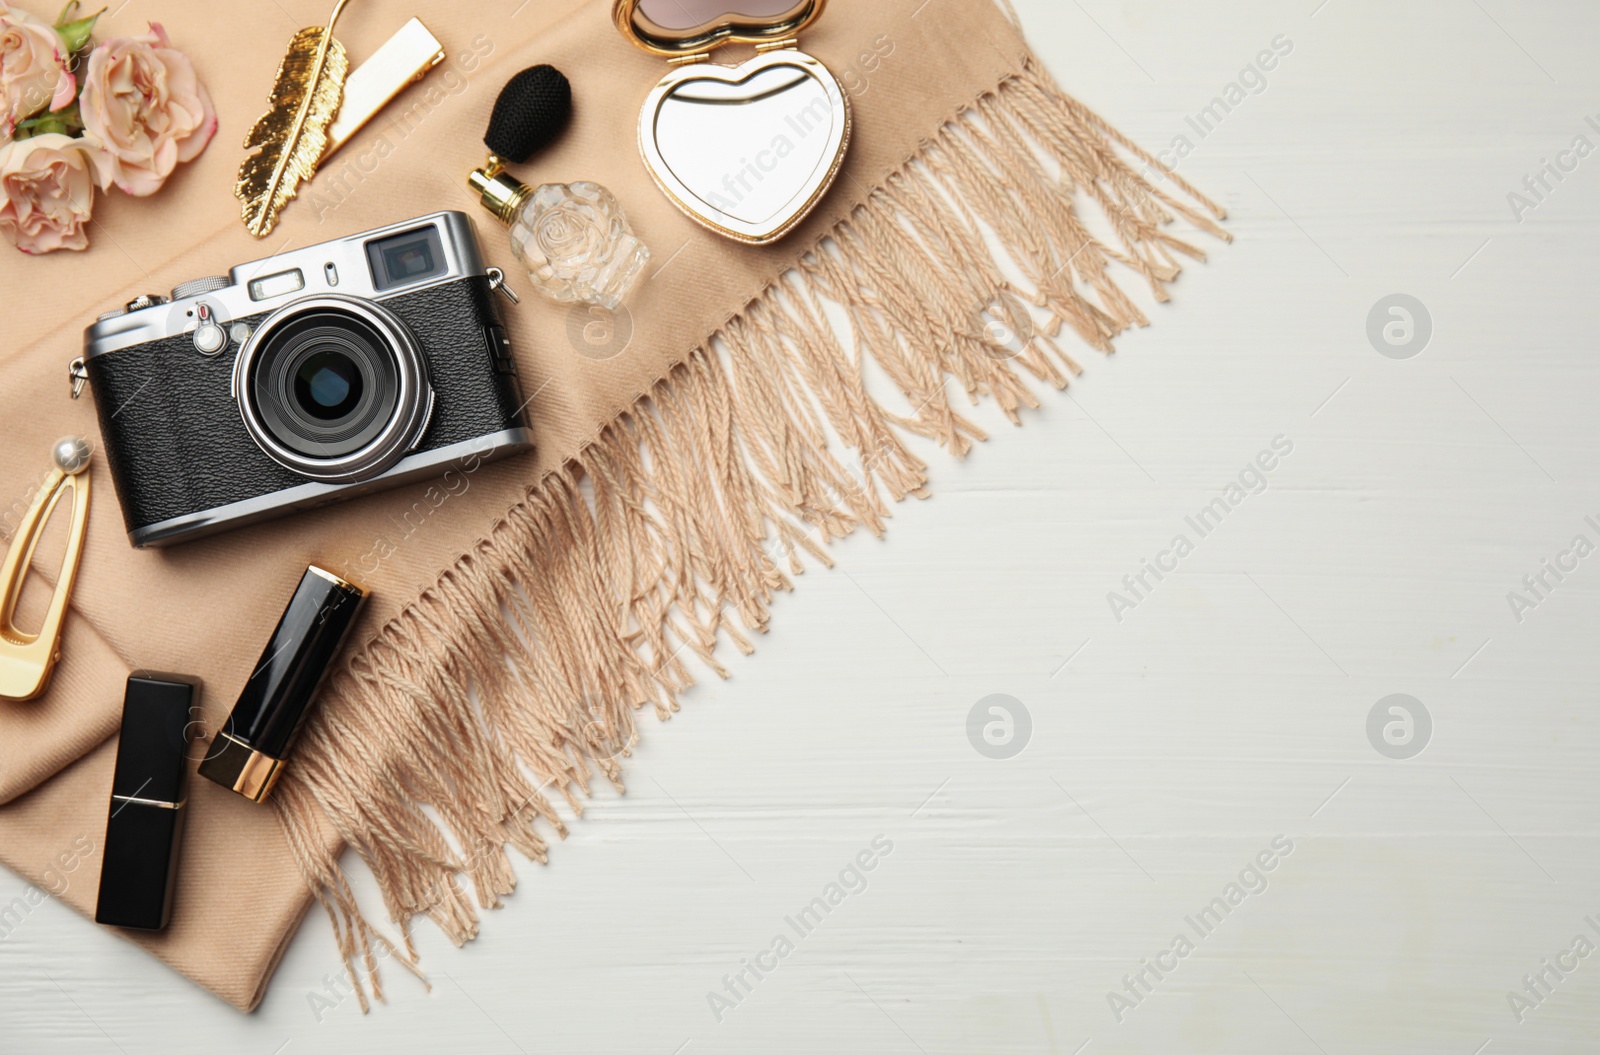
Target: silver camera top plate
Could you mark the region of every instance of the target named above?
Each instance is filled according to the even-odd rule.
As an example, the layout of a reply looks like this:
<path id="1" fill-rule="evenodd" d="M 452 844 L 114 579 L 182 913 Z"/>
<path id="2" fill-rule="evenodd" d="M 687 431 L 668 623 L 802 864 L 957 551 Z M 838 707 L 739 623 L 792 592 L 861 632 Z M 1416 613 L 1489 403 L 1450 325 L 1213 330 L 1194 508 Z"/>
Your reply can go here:
<path id="1" fill-rule="evenodd" d="M 454 209 L 430 214 L 235 266 L 230 270 L 226 285 L 170 299 L 145 294 L 123 311 L 107 313 L 84 331 L 84 359 L 193 331 L 201 323 L 194 307 L 203 301 L 221 325 L 244 317 L 268 313 L 307 297 L 332 294 L 375 301 L 467 277 L 487 274 L 470 216 Z M 431 224 L 438 232 L 444 267 L 422 279 L 379 288 L 366 248 L 372 243 L 425 228 Z M 204 279 L 181 283 L 172 292 L 182 294 Z"/>

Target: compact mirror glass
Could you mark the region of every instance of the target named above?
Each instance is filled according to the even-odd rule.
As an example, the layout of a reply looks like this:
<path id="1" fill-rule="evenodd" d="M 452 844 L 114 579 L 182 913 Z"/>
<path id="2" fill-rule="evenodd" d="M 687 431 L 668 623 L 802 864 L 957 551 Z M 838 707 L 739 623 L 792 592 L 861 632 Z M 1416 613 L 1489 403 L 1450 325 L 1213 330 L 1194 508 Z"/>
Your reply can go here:
<path id="1" fill-rule="evenodd" d="M 637 11 L 660 29 L 679 31 L 692 29 L 731 18 L 747 20 L 763 20 L 788 14 L 798 6 L 795 0 L 638 0 Z"/>
<path id="2" fill-rule="evenodd" d="M 736 83 L 709 78 L 691 80 L 663 99 L 656 113 L 655 140 L 666 168 L 695 196 L 712 209 L 753 227 L 761 227 L 791 211 L 833 164 L 844 114 L 834 106 L 825 85 L 807 70 L 790 65 L 774 65 Z"/>

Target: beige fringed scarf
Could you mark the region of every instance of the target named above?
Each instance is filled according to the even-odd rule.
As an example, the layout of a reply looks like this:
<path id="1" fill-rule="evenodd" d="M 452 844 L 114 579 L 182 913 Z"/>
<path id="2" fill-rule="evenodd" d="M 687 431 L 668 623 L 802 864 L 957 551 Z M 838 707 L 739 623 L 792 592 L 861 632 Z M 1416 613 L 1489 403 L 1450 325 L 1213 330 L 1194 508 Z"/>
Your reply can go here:
<path id="1" fill-rule="evenodd" d="M 10 340 L 0 357 L 1 496 L 23 496 L 45 467 L 49 442 L 64 431 L 96 435 L 90 407 L 67 400 L 63 373 L 84 323 L 106 306 L 259 256 L 445 207 L 476 208 L 462 186 L 495 93 L 516 69 L 551 61 L 572 77 L 579 115 L 565 140 L 519 174 L 529 182 L 594 178 L 616 192 L 655 256 L 653 275 L 630 305 L 635 334 L 622 355 L 594 360 L 567 338 L 567 313 L 528 296 L 509 315 L 540 449 L 534 457 L 473 469 L 449 492 L 418 486 L 156 554 L 126 546 L 103 461 L 96 463 L 98 502 L 58 680 L 43 701 L 0 709 L 0 858 L 49 895 L 92 913 L 122 681 L 141 666 L 202 675 L 211 728 L 224 717 L 304 564 L 323 561 L 373 588 L 376 599 L 270 807 L 257 807 L 195 780 L 174 926 L 137 942 L 243 1010 L 258 1004 L 282 950 L 313 897 L 330 912 L 353 982 L 377 987 L 381 953 L 414 967 L 410 921 L 426 915 L 459 944 L 517 881 L 510 850 L 540 863 L 563 826 L 553 796 L 579 811 L 595 779 L 620 787 L 641 708 L 668 718 L 701 665 L 725 677 L 718 644 L 745 652 L 807 560 L 829 565 L 825 543 L 861 527 L 882 534 L 893 501 L 925 494 L 926 469 L 902 438 L 927 436 L 960 457 L 983 433 L 959 406 L 989 396 L 1012 418 L 1079 372 L 1072 344 L 1109 351 L 1115 334 L 1148 321 L 1120 284 L 1144 285 L 1161 301 L 1183 258 L 1202 254 L 1166 229 L 1175 218 L 1221 239 L 1220 210 L 1052 83 L 999 8 L 961 0 L 836 3 L 802 42 L 850 88 L 858 128 L 844 176 L 814 217 L 775 248 L 740 247 L 704 232 L 667 205 L 645 175 L 632 140 L 638 103 L 665 67 L 614 35 L 605 0 L 526 7 L 520 19 L 476 27 L 448 0 L 418 2 L 419 13 L 445 42 L 451 60 L 329 163 L 264 246 L 241 231 L 229 192 L 236 140 L 254 113 L 291 26 L 275 4 L 228 8 L 226 32 L 170 0 L 149 0 L 139 16 L 164 18 L 173 38 L 263 42 L 223 56 L 192 47 L 224 120 L 209 153 L 150 203 L 103 202 L 89 255 L 0 261 Z M 401 941 L 393 945 L 363 919 L 338 861 L 347 845 L 371 868 Z M 351 6 L 339 33 L 358 62 L 393 30 L 378 7 Z M 487 257 L 516 275 L 502 232 L 485 215 L 479 225 Z M 24 310 L 69 286 L 76 311 Z M 880 370 L 900 396 L 880 402 L 862 378 Z M 1023 335 L 1021 347 L 1002 343 L 985 323 Z M 294 7 L 305 25 L 322 16 L 310 3 Z"/>

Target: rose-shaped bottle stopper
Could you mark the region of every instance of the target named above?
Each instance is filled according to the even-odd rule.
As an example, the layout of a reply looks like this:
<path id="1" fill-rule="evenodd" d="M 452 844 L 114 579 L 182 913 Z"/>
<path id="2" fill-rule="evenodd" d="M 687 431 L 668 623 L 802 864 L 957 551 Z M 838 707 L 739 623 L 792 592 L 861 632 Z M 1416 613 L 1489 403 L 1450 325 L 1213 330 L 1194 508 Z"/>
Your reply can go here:
<path id="1" fill-rule="evenodd" d="M 504 171 L 505 160 L 521 163 L 558 137 L 571 117 L 570 85 L 564 75 L 549 65 L 540 65 L 520 72 L 505 86 L 495 104 L 485 142 L 492 151 L 485 166 L 470 173 L 469 186 L 479 194 L 482 205 L 511 230 L 511 248 L 538 291 L 558 303 L 589 303 L 615 311 L 635 284 L 651 254 L 632 232 L 619 202 L 607 189 L 595 183 L 549 184 L 531 189 Z"/>

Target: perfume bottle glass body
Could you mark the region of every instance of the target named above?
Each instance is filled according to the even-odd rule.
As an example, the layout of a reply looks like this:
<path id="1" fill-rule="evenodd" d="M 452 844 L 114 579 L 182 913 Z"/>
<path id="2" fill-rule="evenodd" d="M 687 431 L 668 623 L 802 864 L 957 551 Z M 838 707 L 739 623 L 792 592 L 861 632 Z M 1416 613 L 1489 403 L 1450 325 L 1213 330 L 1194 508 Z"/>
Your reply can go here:
<path id="1" fill-rule="evenodd" d="M 510 224 L 511 247 L 537 289 L 544 295 L 559 303 L 590 303 L 615 311 L 635 284 L 651 255 L 647 247 L 633 234 L 615 195 L 594 182 L 540 185 L 529 194 Z"/>

